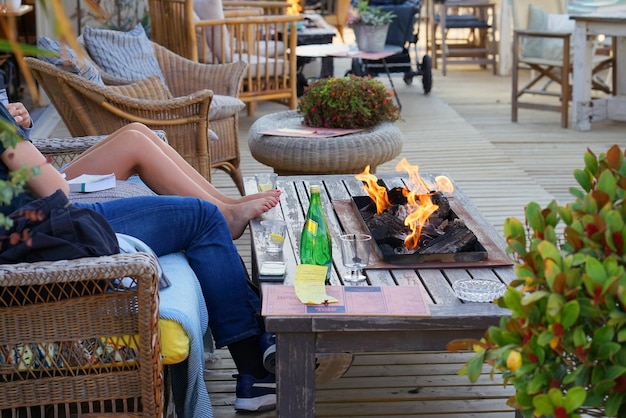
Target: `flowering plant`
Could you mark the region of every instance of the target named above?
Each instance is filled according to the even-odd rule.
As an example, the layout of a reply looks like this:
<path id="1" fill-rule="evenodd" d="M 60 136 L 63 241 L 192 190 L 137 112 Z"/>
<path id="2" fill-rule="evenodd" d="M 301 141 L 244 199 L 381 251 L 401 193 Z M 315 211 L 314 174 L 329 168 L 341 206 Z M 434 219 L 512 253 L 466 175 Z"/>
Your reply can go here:
<path id="1" fill-rule="evenodd" d="M 447 349 L 473 348 L 477 353 L 460 371 L 474 382 L 480 374 L 484 362 L 501 371 L 504 381 L 515 385 L 516 393 L 508 403 L 521 410 L 523 417 L 545 417 L 570 418 L 584 416 L 605 417 L 626 417 L 626 162 L 624 151 L 614 144 L 608 151 L 597 156 L 589 150 L 584 155 L 585 168 L 573 171 L 580 188 L 570 189 L 576 200 L 564 207 L 553 202 L 543 209 L 532 201 L 525 210 L 526 224 L 512 218 L 506 220 L 504 230 L 509 250 L 517 255 L 516 276 L 503 297 L 497 300 L 498 305 L 510 310 L 510 314 L 501 318 L 499 325 L 490 327 L 481 340 L 452 341 Z"/>
<path id="2" fill-rule="evenodd" d="M 298 112 L 303 115 L 305 125 L 315 127 L 352 129 L 357 128 L 367 128 L 386 121 L 392 122 L 398 120 L 400 116 L 400 112 L 393 99 L 393 93 L 388 91 L 383 83 L 370 77 L 360 77 L 353 74 L 342 78 L 327 78 L 317 80 L 310 84 L 301 98 L 298 105 Z"/>

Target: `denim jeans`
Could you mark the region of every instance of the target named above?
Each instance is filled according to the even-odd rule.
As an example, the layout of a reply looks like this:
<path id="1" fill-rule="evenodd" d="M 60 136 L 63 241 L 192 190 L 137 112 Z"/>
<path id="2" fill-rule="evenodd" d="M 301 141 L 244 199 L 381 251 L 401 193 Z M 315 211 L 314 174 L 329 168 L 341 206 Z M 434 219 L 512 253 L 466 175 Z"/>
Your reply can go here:
<path id="1" fill-rule="evenodd" d="M 150 246 L 157 256 L 180 251 L 184 251 L 200 283 L 209 316 L 209 325 L 217 347 L 221 347 L 261 333 L 259 320 L 260 304 L 259 298 L 248 285 L 245 270 L 224 218 L 215 205 L 198 198 L 170 196 L 139 196 L 98 203 L 75 203 L 75 205 L 92 208 L 103 215 L 109 222 L 115 231 L 136 237 Z"/>

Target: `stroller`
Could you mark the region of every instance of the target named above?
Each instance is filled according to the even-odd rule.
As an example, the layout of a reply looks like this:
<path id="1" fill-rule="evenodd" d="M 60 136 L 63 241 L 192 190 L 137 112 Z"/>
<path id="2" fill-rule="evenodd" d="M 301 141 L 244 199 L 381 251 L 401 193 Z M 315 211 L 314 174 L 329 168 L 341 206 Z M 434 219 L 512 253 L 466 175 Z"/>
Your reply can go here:
<path id="1" fill-rule="evenodd" d="M 432 63 L 430 55 L 424 55 L 421 64 L 417 61 L 414 65 L 410 53 L 412 49 L 416 62 L 418 58 L 417 44 L 421 19 L 421 8 L 423 0 L 409 0 L 399 4 L 389 4 L 389 0 L 370 0 L 370 5 L 378 5 L 382 10 L 394 12 L 396 16 L 390 25 L 386 40 L 386 45 L 401 46 L 403 50 L 383 60 L 370 60 L 357 58 L 353 59 L 350 73 L 361 76 L 369 75 L 373 77 L 386 73 L 385 62 L 389 73 L 404 73 L 403 80 L 407 85 L 412 84 L 414 76 L 422 76 L 422 82 L 424 94 L 428 94 L 432 88 Z"/>

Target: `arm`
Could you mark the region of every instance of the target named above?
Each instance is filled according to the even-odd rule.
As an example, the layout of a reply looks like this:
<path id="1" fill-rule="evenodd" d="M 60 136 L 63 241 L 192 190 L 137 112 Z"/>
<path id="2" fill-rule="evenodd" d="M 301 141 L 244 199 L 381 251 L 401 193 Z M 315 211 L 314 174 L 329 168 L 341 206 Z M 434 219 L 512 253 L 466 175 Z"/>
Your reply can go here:
<path id="1" fill-rule="evenodd" d="M 27 186 L 31 192 L 36 197 L 45 197 L 55 192 L 56 190 L 61 189 L 67 194 L 69 193 L 69 187 L 64 179 L 61 175 L 44 157 L 30 141 L 20 141 L 15 148 L 6 149 L 0 156 L 0 157 L 11 172 L 26 167 L 40 166 L 41 171 L 40 175 L 31 177 L 27 182 Z"/>

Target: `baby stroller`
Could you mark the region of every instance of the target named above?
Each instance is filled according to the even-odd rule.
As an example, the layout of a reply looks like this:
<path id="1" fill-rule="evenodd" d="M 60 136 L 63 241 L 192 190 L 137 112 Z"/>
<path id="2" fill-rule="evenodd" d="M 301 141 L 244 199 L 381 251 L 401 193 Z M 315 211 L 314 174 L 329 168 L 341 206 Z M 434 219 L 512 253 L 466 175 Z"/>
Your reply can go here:
<path id="1" fill-rule="evenodd" d="M 414 76 L 422 76 L 422 82 L 424 94 L 428 94 L 432 88 L 432 64 L 430 55 L 423 55 L 421 65 L 418 61 L 417 43 L 419 38 L 419 28 L 421 20 L 421 8 L 423 0 L 410 0 L 397 4 L 389 4 L 396 0 L 370 0 L 369 5 L 377 5 L 386 11 L 392 11 L 396 16 L 390 25 L 386 40 L 386 45 L 401 46 L 403 51 L 386 58 L 384 61 L 353 58 L 352 67 L 349 72 L 361 76 L 370 75 L 374 77 L 380 74 L 386 74 L 385 62 L 390 73 L 404 73 L 403 81 L 408 85 L 412 84 Z M 412 63 L 411 49 L 417 63 Z"/>

